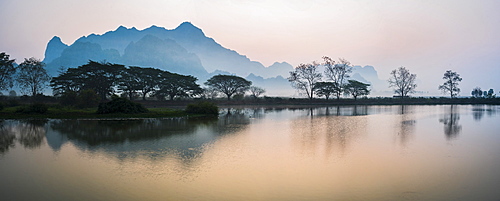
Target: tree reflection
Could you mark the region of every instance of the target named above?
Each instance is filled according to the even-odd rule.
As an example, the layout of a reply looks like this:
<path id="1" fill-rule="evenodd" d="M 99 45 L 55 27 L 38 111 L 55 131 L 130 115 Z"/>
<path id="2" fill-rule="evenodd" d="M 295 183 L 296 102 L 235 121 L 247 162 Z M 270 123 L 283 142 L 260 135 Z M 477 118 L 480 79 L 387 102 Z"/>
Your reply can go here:
<path id="1" fill-rule="evenodd" d="M 226 114 L 222 114 L 219 118 L 197 119 L 174 118 L 168 119 L 147 119 L 125 120 L 54 120 L 49 124 L 54 133 L 66 136 L 66 139 L 78 148 L 82 150 L 99 151 L 115 157 L 122 160 L 139 156 L 154 160 L 165 157 L 173 154 L 184 163 L 189 164 L 195 159 L 201 156 L 206 146 L 222 136 L 239 132 L 247 126 L 250 121 L 248 116 L 240 110 L 227 110 Z"/>
<path id="2" fill-rule="evenodd" d="M 400 105 L 399 111 L 398 109 L 400 115 L 398 116 L 401 118 L 397 119 L 400 121 L 397 135 L 399 139 L 399 143 L 404 147 L 406 147 L 409 142 L 413 137 L 413 134 L 416 121 L 415 121 L 413 116 L 412 115 L 414 107 L 404 105 Z"/>
<path id="3" fill-rule="evenodd" d="M 25 120 L 20 123 L 17 127 L 19 133 L 19 137 L 18 141 L 25 147 L 30 149 L 39 148 L 41 145 L 45 136 L 46 132 L 45 128 L 44 127 L 47 122 L 47 120 Z"/>
<path id="4" fill-rule="evenodd" d="M 495 106 L 487 105 L 474 105 L 472 109 L 473 113 L 473 116 L 474 120 L 479 121 L 483 118 L 485 114 L 486 114 L 491 117 L 492 115 L 496 114 L 496 110 Z"/>
<path id="5" fill-rule="evenodd" d="M 438 121 L 444 124 L 444 132 L 447 139 L 447 140 L 451 140 L 457 138 L 462 129 L 462 127 L 459 123 L 460 115 L 457 111 L 457 107 L 451 104 L 450 108 L 445 114 L 444 118 L 443 118 Z"/>
<path id="6" fill-rule="evenodd" d="M 4 120 L 0 120 L 0 154 L 2 154 L 6 152 L 11 148 L 15 147 L 15 141 L 16 137 L 14 131 L 13 133 L 9 126 L 8 128 L 5 124 L 5 122 Z"/>
<path id="7" fill-rule="evenodd" d="M 365 117 L 355 117 L 352 110 L 347 110 L 350 112 L 342 111 L 339 107 L 335 107 L 333 112 L 330 112 L 331 108 L 326 108 L 308 109 L 306 114 L 311 118 L 299 118 L 291 121 L 291 128 L 295 145 L 308 154 L 314 154 L 318 150 L 324 150 L 325 156 L 329 156 L 335 153 L 340 156 L 344 156 L 348 149 L 351 143 L 365 132 L 367 122 Z M 337 114 L 344 114 L 345 116 L 341 115 L 337 117 Z"/>

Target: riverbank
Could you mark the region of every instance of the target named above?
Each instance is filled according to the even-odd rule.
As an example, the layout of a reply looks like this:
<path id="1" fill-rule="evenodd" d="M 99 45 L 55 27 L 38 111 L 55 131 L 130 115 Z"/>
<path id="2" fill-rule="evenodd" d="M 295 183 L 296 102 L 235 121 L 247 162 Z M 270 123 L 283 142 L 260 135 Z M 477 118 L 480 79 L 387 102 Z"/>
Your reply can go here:
<path id="1" fill-rule="evenodd" d="M 255 99 L 227 100 L 224 99 L 208 100 L 221 108 L 236 107 L 277 107 L 307 107 L 330 106 L 355 105 L 473 105 L 477 104 L 500 105 L 500 98 L 491 98 L 487 99 L 483 98 L 422 98 L 385 98 L 387 97 L 352 99 L 332 99 L 328 100 L 324 99 L 303 99 L 291 98 L 269 97 Z M 66 107 L 62 107 L 55 102 L 44 102 L 48 107 L 48 111 L 42 114 L 32 113 L 23 113 L 18 111 L 19 108 L 30 103 L 20 103 L 16 106 L 8 106 L 0 111 L 0 119 L 15 119 L 38 118 L 70 119 L 83 118 L 160 118 L 198 116 L 186 113 L 185 109 L 188 104 L 198 103 L 203 100 L 182 100 L 168 101 L 146 100 L 137 100 L 133 102 L 140 103 L 150 111 L 146 113 L 134 114 L 113 113 L 115 114 L 96 114 L 97 108 L 79 109 Z"/>

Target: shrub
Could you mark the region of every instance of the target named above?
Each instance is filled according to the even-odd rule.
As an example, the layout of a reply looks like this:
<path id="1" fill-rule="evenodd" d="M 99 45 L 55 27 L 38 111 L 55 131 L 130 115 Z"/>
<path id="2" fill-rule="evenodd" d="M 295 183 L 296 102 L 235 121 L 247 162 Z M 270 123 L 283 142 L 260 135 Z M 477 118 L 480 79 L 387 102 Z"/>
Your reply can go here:
<path id="1" fill-rule="evenodd" d="M 15 112 L 17 113 L 34 114 L 43 114 L 47 113 L 48 109 L 48 107 L 46 104 L 40 103 L 34 103 L 36 104 L 32 104 L 25 106 L 24 106 L 17 108 Z"/>
<path id="2" fill-rule="evenodd" d="M 198 102 L 200 103 L 188 104 L 185 111 L 187 112 L 185 113 L 198 114 L 217 115 L 218 115 L 219 111 L 218 107 L 215 103 L 209 102 Z"/>
<path id="3" fill-rule="evenodd" d="M 100 98 L 97 93 L 94 90 L 88 89 L 80 92 L 76 98 L 76 106 L 79 108 L 87 108 L 99 106 L 98 105 L 100 101 Z"/>
<path id="4" fill-rule="evenodd" d="M 145 113 L 149 111 L 145 108 L 145 107 L 138 103 L 135 103 L 125 98 L 115 97 L 114 97 L 112 101 L 104 103 L 100 103 L 98 107 L 97 113 L 100 114 L 119 113 L 132 114 L 141 113 Z"/>
<path id="5" fill-rule="evenodd" d="M 0 102 L 0 111 L 4 109 L 5 105 L 4 107 L 4 103 Z"/>

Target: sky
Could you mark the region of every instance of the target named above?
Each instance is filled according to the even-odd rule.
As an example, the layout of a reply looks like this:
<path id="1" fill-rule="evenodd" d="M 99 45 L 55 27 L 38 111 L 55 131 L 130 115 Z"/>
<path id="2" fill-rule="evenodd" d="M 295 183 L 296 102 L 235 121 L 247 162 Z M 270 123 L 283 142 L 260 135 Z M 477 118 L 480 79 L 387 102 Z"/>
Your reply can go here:
<path id="1" fill-rule="evenodd" d="M 497 80 L 500 76 L 500 11 L 500 0 L 350 0 L 185 0 L 181 1 L 161 0 L 0 0 L 0 52 L 5 52 L 20 62 L 25 58 L 34 57 L 42 59 L 48 41 L 54 36 L 59 36 L 65 44 L 71 44 L 80 37 L 94 33 L 101 34 L 115 29 L 122 25 L 129 28 L 134 27 L 141 30 L 154 25 L 173 29 L 186 20 L 202 29 L 207 36 L 213 38 L 223 46 L 269 66 L 276 61 L 281 62 L 285 61 L 295 66 L 301 63 L 320 61 L 322 56 L 347 59 L 354 65 L 373 65 L 378 72 L 380 79 L 387 80 L 391 70 L 404 66 L 417 75 L 418 85 L 417 90 L 439 95 L 438 86 L 443 83 L 442 76 L 447 69 L 458 72 L 463 79 L 461 86 L 463 95 L 468 96 L 473 87 L 480 87 L 484 90 L 492 88 L 499 94 L 500 84 Z"/>

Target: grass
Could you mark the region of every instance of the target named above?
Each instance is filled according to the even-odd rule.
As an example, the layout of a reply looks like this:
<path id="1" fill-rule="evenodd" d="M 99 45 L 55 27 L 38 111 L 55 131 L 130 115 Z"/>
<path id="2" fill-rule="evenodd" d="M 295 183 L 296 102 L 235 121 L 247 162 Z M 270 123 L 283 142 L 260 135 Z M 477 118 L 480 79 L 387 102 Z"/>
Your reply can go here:
<path id="1" fill-rule="evenodd" d="M 177 117 L 188 116 L 183 110 L 164 108 L 148 108 L 149 112 L 148 113 L 134 114 L 124 114 L 120 113 L 110 114 L 96 114 L 97 108 L 77 109 L 72 108 L 51 106 L 45 114 L 32 114 L 16 113 L 16 110 L 22 106 L 16 106 L 14 107 L 7 107 L 0 111 L 0 119 L 18 119 L 35 118 L 33 119 L 42 118 L 67 119 L 92 118 L 158 118 L 173 117 Z"/>

